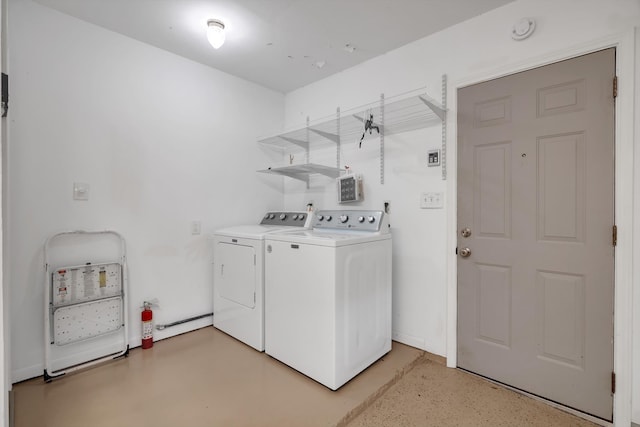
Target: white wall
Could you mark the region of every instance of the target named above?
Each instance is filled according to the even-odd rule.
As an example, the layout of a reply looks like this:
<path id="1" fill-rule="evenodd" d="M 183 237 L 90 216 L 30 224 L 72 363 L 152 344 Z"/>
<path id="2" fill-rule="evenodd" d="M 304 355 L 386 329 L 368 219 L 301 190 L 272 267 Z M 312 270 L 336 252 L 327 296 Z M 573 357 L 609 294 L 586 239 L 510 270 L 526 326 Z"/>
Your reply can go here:
<path id="1" fill-rule="evenodd" d="M 11 0 L 9 7 L 9 70 L 11 77 L 11 103 L 8 156 L 8 209 L 6 213 L 10 268 L 4 282 L 11 290 L 11 349 L 13 381 L 43 374 L 44 273 L 42 248 L 46 238 L 57 231 L 114 229 L 126 237 L 130 272 L 130 341 L 133 347 L 140 344 L 139 307 L 145 299 L 159 298 L 161 308 L 154 311 L 157 323 L 166 323 L 212 311 L 211 252 L 207 235 L 222 226 L 256 222 L 263 211 L 282 207 L 282 182 L 255 173 L 269 164 L 272 155 L 257 148 L 257 136 L 280 127 L 283 119 L 283 95 L 59 13 L 27 0 Z M 90 183 L 90 201 L 72 201 L 73 181 Z M 209 319 L 154 333 L 158 339 L 211 323 Z M 202 220 L 202 236 L 191 236 L 190 221 Z"/>
<path id="2" fill-rule="evenodd" d="M 523 62 L 608 36 L 631 31 L 640 21 L 640 3 L 635 0 L 521 0 L 393 51 L 316 83 L 287 94 L 285 121 L 287 129 L 303 124 L 307 115 L 313 119 L 334 114 L 336 106 L 347 109 L 377 100 L 381 91 L 387 96 L 403 93 L 426 85 L 428 94 L 440 99 L 440 76 L 447 73 L 449 82 L 466 81 L 509 64 L 516 71 Z M 394 305 L 393 330 L 395 339 L 440 355 L 446 355 L 447 285 L 447 219 L 455 220 L 446 209 L 425 211 L 419 208 L 419 193 L 427 191 L 447 191 L 437 169 L 426 167 L 426 154 L 429 149 L 440 147 L 439 127 L 386 140 L 386 170 L 384 187 L 378 183 L 377 158 L 372 152 L 355 148 L 355 141 L 345 141 L 344 157 L 353 170 L 365 173 L 367 200 L 360 206 L 380 209 L 384 200 L 391 200 L 391 222 L 394 240 Z M 335 207 L 335 184 L 329 180 L 316 180 L 316 187 L 308 191 L 294 183 L 286 183 L 285 207 L 292 207 L 312 198 L 319 207 Z M 533 17 L 537 23 L 536 31 L 531 38 L 517 43 L 510 38 L 510 26 L 522 17 Z M 640 357 L 635 356 L 632 420 L 640 424 Z M 636 275 L 634 285 L 635 293 L 635 349 L 640 349 L 640 286 Z M 448 99 L 451 106 L 456 92 L 450 89 Z M 640 243 L 640 233 L 636 232 L 635 243 Z M 455 117 L 456 111 L 450 110 L 449 117 Z M 631 319 L 622 328 L 630 328 Z"/>
<path id="3" fill-rule="evenodd" d="M 516 64 L 558 50 L 631 29 L 640 21 L 640 6 L 636 0 L 522 0 L 416 42 L 287 95 L 284 101 L 281 95 L 50 10 L 26 0 L 11 0 L 9 11 L 11 102 L 8 156 L 7 234 L 8 263 L 4 284 L 10 289 L 12 374 L 15 381 L 42 374 L 43 273 L 42 246 L 46 237 L 57 231 L 80 228 L 118 230 L 128 239 L 131 274 L 131 344 L 139 343 L 138 307 L 145 298 L 158 297 L 162 306 L 155 318 L 161 323 L 211 311 L 210 250 L 204 235 L 225 224 L 255 222 L 255 211 L 281 207 L 282 191 L 278 178 L 256 176 L 255 171 L 271 164 L 276 157 L 255 147 L 256 135 L 278 129 L 284 118 L 287 128 L 302 125 L 306 116 L 317 118 L 334 114 L 337 106 L 347 109 L 377 100 L 382 91 L 388 97 L 424 86 L 437 99 L 440 95 L 440 76 L 447 73 L 450 82 L 465 80 L 502 64 Z M 426 191 L 447 191 L 438 168 L 426 168 L 426 151 L 440 146 L 439 127 L 387 138 L 385 186 L 379 184 L 376 143 L 368 139 L 358 151 L 355 141 L 345 142 L 341 162 L 364 174 L 366 198 L 359 206 L 381 209 L 383 201 L 390 200 L 394 238 L 394 338 L 440 355 L 446 355 L 446 229 L 449 211 L 419 209 L 419 193 Z M 286 178 L 285 208 L 299 209 L 312 199 L 319 208 L 336 208 L 334 184 L 330 179 L 313 179 L 311 190 Z M 510 25 L 525 15 L 537 19 L 537 32 L 527 41 L 515 42 L 509 38 Z M 634 355 L 640 347 L 640 286 L 634 282 Z M 635 356 L 633 420 L 640 424 L 640 358 Z M 91 198 L 87 203 L 70 200 L 74 180 L 91 184 Z M 203 236 L 190 236 L 189 221 L 202 220 Z M 312 161 L 332 163 L 333 153 L 312 156 Z M 189 327 L 156 335 L 159 339 Z M 635 242 L 640 242 L 640 231 L 636 230 Z"/>

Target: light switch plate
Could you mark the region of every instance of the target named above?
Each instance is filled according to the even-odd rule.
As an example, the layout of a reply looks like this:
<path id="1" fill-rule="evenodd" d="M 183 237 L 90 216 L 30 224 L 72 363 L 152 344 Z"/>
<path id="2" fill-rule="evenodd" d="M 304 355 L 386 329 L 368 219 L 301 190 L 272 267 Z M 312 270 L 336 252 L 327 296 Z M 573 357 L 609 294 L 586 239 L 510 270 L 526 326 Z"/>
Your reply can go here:
<path id="1" fill-rule="evenodd" d="M 433 150 L 429 150 L 428 153 L 428 167 L 432 167 L 439 166 L 440 164 L 440 151 L 439 149 L 435 149 Z"/>
<path id="2" fill-rule="evenodd" d="M 424 192 L 426 193 L 421 193 L 420 206 L 423 209 L 440 209 L 444 207 L 444 193 L 440 192 Z"/>

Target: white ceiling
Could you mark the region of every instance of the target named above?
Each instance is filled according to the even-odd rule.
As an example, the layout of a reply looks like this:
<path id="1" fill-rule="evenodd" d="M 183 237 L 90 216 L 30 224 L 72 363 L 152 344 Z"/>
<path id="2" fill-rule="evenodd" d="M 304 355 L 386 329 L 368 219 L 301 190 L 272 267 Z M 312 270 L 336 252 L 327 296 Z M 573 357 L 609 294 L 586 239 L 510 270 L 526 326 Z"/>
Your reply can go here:
<path id="1" fill-rule="evenodd" d="M 278 91 L 285 93 L 326 77 L 411 42 L 501 6 L 514 0 L 34 0 L 39 3 L 83 20 Z M 208 43 L 206 37 L 206 21 L 212 17 L 223 20 L 227 28 L 227 42 L 218 50 L 214 50 Z M 344 48 L 347 44 L 356 48 L 351 54 Z M 324 67 L 318 68 L 316 64 L 324 61 Z"/>

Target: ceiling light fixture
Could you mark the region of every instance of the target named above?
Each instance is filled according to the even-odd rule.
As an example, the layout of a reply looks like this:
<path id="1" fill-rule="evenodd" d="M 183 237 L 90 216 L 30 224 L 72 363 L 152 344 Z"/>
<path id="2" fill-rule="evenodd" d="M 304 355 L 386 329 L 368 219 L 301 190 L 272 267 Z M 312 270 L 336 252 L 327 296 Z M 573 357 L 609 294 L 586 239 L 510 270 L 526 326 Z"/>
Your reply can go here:
<path id="1" fill-rule="evenodd" d="M 207 22 L 207 39 L 214 49 L 218 49 L 224 44 L 225 40 L 225 26 L 223 22 L 219 20 L 215 19 L 209 19 Z"/>

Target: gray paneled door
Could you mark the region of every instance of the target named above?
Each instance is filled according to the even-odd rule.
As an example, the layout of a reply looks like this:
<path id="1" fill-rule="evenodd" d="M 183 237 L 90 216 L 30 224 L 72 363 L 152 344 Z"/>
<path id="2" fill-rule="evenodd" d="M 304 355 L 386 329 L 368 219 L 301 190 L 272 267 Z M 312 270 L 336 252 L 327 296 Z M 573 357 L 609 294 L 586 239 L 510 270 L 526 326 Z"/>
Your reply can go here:
<path id="1" fill-rule="evenodd" d="M 458 366 L 465 369 L 607 420 L 612 420 L 614 256 L 612 233 L 614 222 L 614 101 L 615 49 L 608 49 L 458 90 Z"/>

